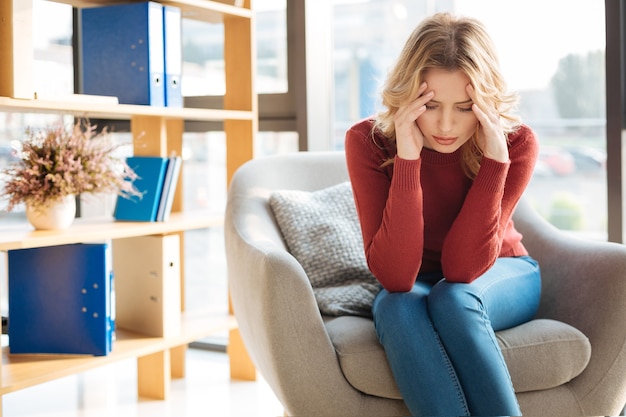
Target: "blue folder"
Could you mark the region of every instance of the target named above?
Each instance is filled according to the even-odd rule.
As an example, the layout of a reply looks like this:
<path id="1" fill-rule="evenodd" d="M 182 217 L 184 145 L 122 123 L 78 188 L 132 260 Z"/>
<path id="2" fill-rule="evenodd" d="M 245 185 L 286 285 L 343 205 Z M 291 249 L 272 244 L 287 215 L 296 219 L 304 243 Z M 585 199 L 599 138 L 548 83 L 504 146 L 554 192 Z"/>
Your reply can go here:
<path id="1" fill-rule="evenodd" d="M 182 18 L 180 8 L 166 5 L 163 9 L 164 44 L 165 52 L 165 105 L 168 107 L 183 107 L 183 99 L 181 87 L 182 69 Z"/>
<path id="2" fill-rule="evenodd" d="M 161 198 L 166 171 L 168 163 L 168 158 L 152 156 L 134 156 L 127 158 L 127 163 L 135 172 L 139 177 L 134 183 L 135 187 L 142 193 L 142 197 L 137 197 L 133 196 L 129 198 L 118 196 L 114 213 L 114 218 L 118 220 L 133 221 L 142 221 L 153 222 L 157 220 L 157 213 Z"/>
<path id="3" fill-rule="evenodd" d="M 169 159 L 163 185 L 163 189 L 161 193 L 161 197 L 158 208 L 156 221 L 167 221 L 171 213 L 174 198 L 182 165 L 182 158 L 178 156 L 171 156 Z"/>
<path id="4" fill-rule="evenodd" d="M 111 351 L 114 335 L 114 312 L 112 315 L 112 271 L 109 244 L 76 244 L 14 250 L 8 251 L 9 321 L 8 328 L 10 353 L 43 354 L 89 354 L 99 356 L 107 355 Z"/>
<path id="5" fill-rule="evenodd" d="M 82 93 L 118 97 L 120 103 L 159 106 L 165 106 L 165 87 L 163 17 L 163 6 L 153 2 L 136 3 L 81 9 L 81 17 Z"/>

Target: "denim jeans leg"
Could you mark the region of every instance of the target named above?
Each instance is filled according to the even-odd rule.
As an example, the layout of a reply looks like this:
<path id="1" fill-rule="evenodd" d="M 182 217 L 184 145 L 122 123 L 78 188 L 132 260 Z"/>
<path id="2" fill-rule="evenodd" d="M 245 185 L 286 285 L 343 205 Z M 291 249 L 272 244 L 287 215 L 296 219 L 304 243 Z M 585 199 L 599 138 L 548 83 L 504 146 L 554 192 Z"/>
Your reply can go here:
<path id="1" fill-rule="evenodd" d="M 496 331 L 516 326 L 532 319 L 538 307 L 540 297 L 541 283 L 539 268 L 536 262 L 530 257 L 499 258 L 491 269 L 470 284 L 458 284 L 441 281 L 434 286 L 429 296 L 429 312 L 459 378 L 471 415 L 521 415 L 510 376 L 495 335 Z"/>
<path id="2" fill-rule="evenodd" d="M 395 379 L 406 404 L 413 416 L 459 416 L 468 415 L 468 410 L 463 393 L 455 372 L 432 324 L 427 310 L 426 301 L 431 285 L 418 282 L 410 292 L 400 293 L 390 293 L 383 289 L 374 300 L 373 314 L 378 336 L 384 348 Z"/>

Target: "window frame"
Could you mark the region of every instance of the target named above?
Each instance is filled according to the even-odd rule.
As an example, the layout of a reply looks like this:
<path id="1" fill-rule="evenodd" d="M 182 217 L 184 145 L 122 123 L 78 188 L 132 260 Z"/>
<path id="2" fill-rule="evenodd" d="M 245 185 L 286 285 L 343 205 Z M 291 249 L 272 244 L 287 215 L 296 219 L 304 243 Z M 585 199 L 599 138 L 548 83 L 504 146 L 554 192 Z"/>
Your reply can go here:
<path id="1" fill-rule="evenodd" d="M 605 0 L 606 48 L 606 129 L 607 171 L 608 241 L 619 243 L 624 243 L 624 183 L 623 179 L 626 174 L 623 153 L 626 149 L 623 145 L 626 139 L 626 132 L 625 99 L 626 101 L 624 74 L 626 67 L 624 62 L 626 42 L 626 0 Z"/>

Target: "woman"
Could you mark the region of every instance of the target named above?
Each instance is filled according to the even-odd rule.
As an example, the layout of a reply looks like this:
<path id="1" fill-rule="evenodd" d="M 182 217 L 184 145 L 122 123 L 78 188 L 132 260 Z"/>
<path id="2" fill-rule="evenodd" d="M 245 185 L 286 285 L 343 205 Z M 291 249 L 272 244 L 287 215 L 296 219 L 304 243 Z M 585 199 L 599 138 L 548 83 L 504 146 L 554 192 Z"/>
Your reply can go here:
<path id="1" fill-rule="evenodd" d="M 528 254 L 510 217 L 531 177 L 539 148 L 533 132 L 513 115 L 516 97 L 507 93 L 492 41 L 479 21 L 439 13 L 423 21 L 411 35 L 382 88 L 383 111 L 374 118 L 357 122 L 346 134 L 346 155 L 369 267 L 383 287 L 372 307 L 377 333 L 406 404 L 413 415 L 521 415 L 514 389 L 494 332 L 532 320 L 539 303 L 541 282 L 538 265 Z"/>

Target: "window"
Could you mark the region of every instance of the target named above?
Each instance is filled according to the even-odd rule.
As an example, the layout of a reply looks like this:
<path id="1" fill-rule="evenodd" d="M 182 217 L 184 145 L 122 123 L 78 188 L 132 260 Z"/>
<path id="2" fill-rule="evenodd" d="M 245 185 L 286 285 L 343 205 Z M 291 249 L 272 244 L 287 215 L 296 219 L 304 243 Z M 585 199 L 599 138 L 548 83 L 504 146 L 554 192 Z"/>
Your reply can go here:
<path id="1" fill-rule="evenodd" d="M 35 90 L 39 96 L 43 97 L 55 95 L 60 96 L 73 94 L 73 70 L 71 41 L 72 37 L 72 8 L 68 5 L 41 0 L 36 0 L 34 4 L 33 27 L 34 58 L 33 71 L 33 79 Z M 71 123 L 73 118 L 60 115 L 32 114 L 0 112 L 0 169 L 6 167 L 15 160 L 15 152 L 18 147 L 18 143 L 25 137 L 25 130 L 27 126 L 35 129 L 58 123 Z M 6 201 L 0 201 L 0 221 L 24 221 L 24 213 L 22 208 L 16 208 L 14 212 L 6 213 Z M 52 26 L 47 23 L 52 20 L 56 23 Z M 3 183 L 0 177 L 0 188 Z"/>
<path id="2" fill-rule="evenodd" d="M 224 27 L 222 23 L 210 23 L 187 19 L 183 19 L 183 33 L 184 63 L 182 88 L 184 96 L 194 96 L 217 95 L 224 93 L 224 62 L 223 51 Z M 256 26 L 257 70 L 256 86 L 258 94 L 277 93 L 284 93 L 288 91 L 287 78 L 287 55 L 286 0 L 263 0 L 254 3 Z"/>
<path id="3" fill-rule="evenodd" d="M 605 240 L 607 236 L 606 125 L 604 56 L 605 52 L 604 2 L 591 2 L 584 0 L 521 0 L 504 2 L 496 0 L 405 0 L 380 0 L 358 1 L 334 0 L 334 85 L 335 93 L 334 148 L 342 149 L 345 130 L 358 119 L 370 115 L 379 108 L 378 91 L 380 84 L 410 33 L 422 18 L 437 11 L 447 11 L 478 18 L 486 25 L 498 49 L 502 70 L 511 88 L 520 95 L 520 113 L 525 123 L 531 126 L 538 135 L 541 150 L 535 173 L 526 194 L 541 214 L 559 228 Z"/>

